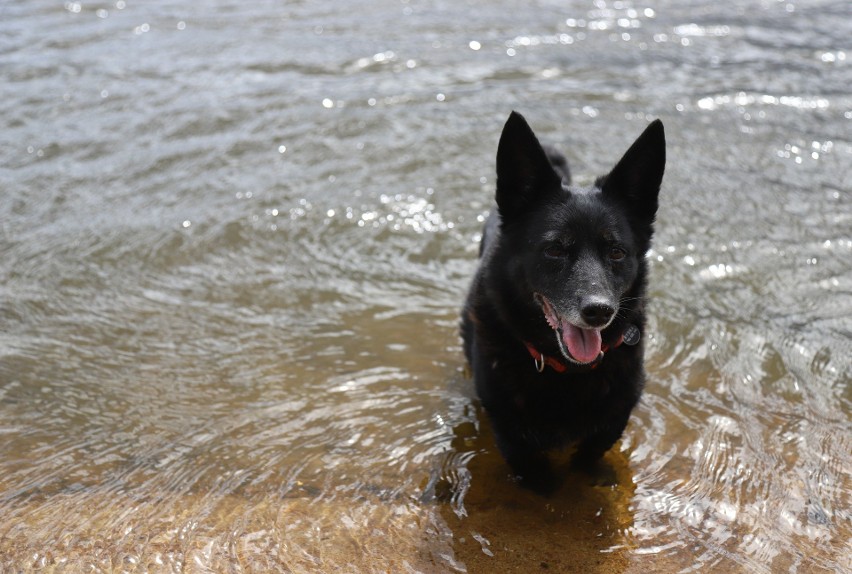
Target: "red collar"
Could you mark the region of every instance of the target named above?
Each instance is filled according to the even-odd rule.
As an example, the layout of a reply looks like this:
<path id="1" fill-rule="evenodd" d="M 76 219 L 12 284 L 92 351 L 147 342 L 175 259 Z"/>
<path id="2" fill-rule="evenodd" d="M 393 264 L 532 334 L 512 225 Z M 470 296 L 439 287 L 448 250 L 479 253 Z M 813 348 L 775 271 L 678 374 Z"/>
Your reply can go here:
<path id="1" fill-rule="evenodd" d="M 532 344 L 526 342 L 524 343 L 534 360 L 536 367 L 539 372 L 543 372 L 545 364 L 558 373 L 565 373 L 569 368 L 570 365 L 554 357 L 548 357 L 539 352 Z M 601 344 L 601 353 L 596 360 L 586 365 L 581 365 L 590 369 L 595 369 L 602 361 L 605 353 L 620 346 L 624 340 L 623 332 L 611 346 L 605 343 Z"/>

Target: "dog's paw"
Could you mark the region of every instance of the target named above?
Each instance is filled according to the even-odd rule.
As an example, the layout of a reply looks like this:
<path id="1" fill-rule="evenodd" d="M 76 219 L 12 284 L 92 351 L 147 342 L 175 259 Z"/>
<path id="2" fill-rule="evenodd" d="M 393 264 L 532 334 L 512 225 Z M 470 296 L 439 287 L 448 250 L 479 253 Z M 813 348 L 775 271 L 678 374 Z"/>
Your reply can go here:
<path id="1" fill-rule="evenodd" d="M 541 496 L 548 497 L 555 493 L 562 484 L 559 478 L 554 472 L 550 471 L 546 473 L 541 473 L 521 475 L 516 476 L 517 482 L 523 487 Z"/>
<path id="2" fill-rule="evenodd" d="M 618 479 L 616 470 L 609 462 L 602 458 L 578 457 L 572 460 L 571 465 L 572 470 L 579 472 L 588 477 L 590 486 L 601 486 L 608 487 L 618 485 Z"/>
<path id="3" fill-rule="evenodd" d="M 514 481 L 523 487 L 537 494 L 544 496 L 548 496 L 552 494 L 559 488 L 561 481 L 546 456 L 540 454 L 535 456 L 525 457 L 522 462 L 517 460 L 511 465 L 514 473 L 512 477 Z"/>

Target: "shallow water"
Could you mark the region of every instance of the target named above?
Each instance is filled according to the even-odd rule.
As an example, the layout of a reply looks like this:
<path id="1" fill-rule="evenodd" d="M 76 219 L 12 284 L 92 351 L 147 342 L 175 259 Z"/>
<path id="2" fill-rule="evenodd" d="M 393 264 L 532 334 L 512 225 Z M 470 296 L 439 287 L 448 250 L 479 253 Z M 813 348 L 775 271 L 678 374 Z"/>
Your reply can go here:
<path id="1" fill-rule="evenodd" d="M 852 570 L 852 389 L 852 94 L 852 23 L 846 2 L 538 2 L 523 8 L 510 2 L 124 2 L 8 2 L 0 5 L 0 427 L 0 567 L 3 571 L 324 572 L 330 571 L 841 572 Z M 652 117 L 665 121 L 670 150 L 654 251 L 647 393 L 600 477 L 566 473 L 566 485 L 550 500 L 525 492 L 509 480 L 466 376 L 457 333 L 457 313 L 475 264 L 479 226 L 490 205 L 497 137 L 510 109 L 523 111 L 539 135 L 565 149 L 580 183 L 606 171 Z"/>

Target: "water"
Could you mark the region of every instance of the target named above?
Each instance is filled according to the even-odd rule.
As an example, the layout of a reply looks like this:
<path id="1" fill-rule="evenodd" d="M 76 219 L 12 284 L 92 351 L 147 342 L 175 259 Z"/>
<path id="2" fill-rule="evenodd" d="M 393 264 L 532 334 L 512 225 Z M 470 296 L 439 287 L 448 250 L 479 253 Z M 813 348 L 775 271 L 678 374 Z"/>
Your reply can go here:
<path id="1" fill-rule="evenodd" d="M 0 567 L 3 571 L 322 572 L 332 571 L 847 572 L 852 568 L 852 433 L 852 201 L 851 15 L 846 2 L 539 2 L 522 7 L 512 2 L 128 2 L 6 2 L 0 5 L 0 434 Z M 647 391 L 620 444 L 607 457 L 611 473 L 593 479 L 566 471 L 566 487 L 547 500 L 511 484 L 465 375 L 456 316 L 474 268 L 479 225 L 491 202 L 497 137 L 511 108 L 523 112 L 541 137 L 565 149 L 580 184 L 607 170 L 652 117 L 666 123 L 670 151 L 654 252 Z"/>

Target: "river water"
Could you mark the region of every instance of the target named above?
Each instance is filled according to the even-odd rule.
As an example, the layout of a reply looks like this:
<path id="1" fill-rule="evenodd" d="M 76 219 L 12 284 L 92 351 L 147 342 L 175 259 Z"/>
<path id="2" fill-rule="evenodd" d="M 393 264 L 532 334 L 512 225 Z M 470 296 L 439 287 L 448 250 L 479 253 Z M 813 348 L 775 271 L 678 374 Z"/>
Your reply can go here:
<path id="1" fill-rule="evenodd" d="M 815 573 L 852 571 L 852 71 L 852 13 L 845 1 L 542 0 L 528 3 L 475 0 L 51 2 L 0 2 L 0 570 L 7 572 L 672 572 Z M 581 184 L 606 171 L 652 118 L 664 119 L 669 147 L 652 267 L 647 391 L 622 440 L 605 458 L 612 472 L 595 478 L 566 471 L 566 486 L 547 499 L 512 484 L 472 391 L 457 336 L 458 311 L 475 265 L 479 227 L 491 204 L 498 133 L 512 108 L 523 113 L 541 137 L 564 149 Z"/>

